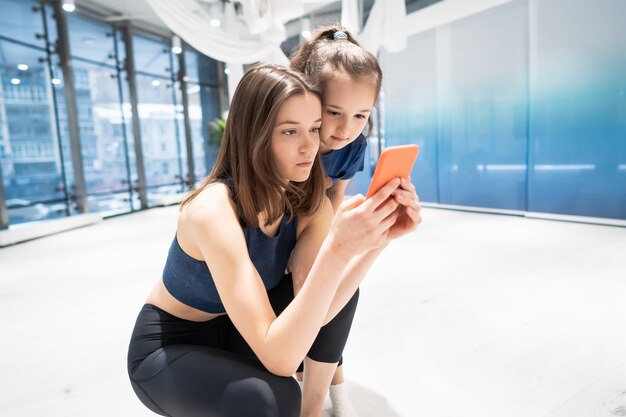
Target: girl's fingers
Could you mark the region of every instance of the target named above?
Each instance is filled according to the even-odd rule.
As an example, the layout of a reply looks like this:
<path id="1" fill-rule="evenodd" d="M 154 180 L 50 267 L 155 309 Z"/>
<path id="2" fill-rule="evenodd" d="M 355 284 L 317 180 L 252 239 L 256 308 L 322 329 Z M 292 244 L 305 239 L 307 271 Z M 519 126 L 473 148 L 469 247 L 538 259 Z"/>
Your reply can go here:
<path id="1" fill-rule="evenodd" d="M 401 181 L 399 188 L 409 191 L 415 192 L 415 187 L 410 180 L 411 179 L 402 178 Z"/>
<path id="2" fill-rule="evenodd" d="M 407 208 L 406 211 L 407 214 L 413 223 L 415 228 L 416 227 L 420 224 L 422 220 L 420 214 L 419 209 L 409 208 Z"/>
<path id="3" fill-rule="evenodd" d="M 394 194 L 397 201 L 404 206 L 411 207 L 417 207 L 419 200 L 418 195 L 413 192 L 406 191 L 398 189 Z"/>

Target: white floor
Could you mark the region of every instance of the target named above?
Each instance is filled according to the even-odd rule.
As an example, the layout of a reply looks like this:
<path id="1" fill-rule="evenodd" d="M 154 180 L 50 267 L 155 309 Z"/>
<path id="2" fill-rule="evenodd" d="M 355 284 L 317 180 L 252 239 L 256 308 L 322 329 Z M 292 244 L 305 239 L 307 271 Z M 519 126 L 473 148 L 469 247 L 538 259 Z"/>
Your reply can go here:
<path id="1" fill-rule="evenodd" d="M 413 235 L 395 243 L 382 255 L 363 283 L 359 309 L 345 354 L 349 393 L 362 417 L 470 417 L 599 417 L 626 416 L 626 228 L 578 224 L 432 209 L 423 209 L 424 225 Z M 129 385 L 125 369 L 126 346 L 136 313 L 160 273 L 175 227 L 176 207 L 170 207 L 114 218 L 100 224 L 17 245 L 0 249 L 0 415 L 4 417 L 40 416 L 55 417 L 153 416 L 137 401 Z"/>

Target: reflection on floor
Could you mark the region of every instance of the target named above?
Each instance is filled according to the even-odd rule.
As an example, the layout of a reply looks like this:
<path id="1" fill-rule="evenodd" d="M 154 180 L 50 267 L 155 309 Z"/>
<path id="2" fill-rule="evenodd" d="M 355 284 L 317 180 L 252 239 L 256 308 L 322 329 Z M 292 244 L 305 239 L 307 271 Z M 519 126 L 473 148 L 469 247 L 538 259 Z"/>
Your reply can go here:
<path id="1" fill-rule="evenodd" d="M 418 232 L 391 245 L 375 264 L 364 282 L 353 331 L 344 355 L 349 394 L 362 417 L 437 417 L 442 416 L 511 417 L 581 417 L 626 415 L 626 354 L 626 228 L 620 228 L 431 209 L 423 209 L 424 223 Z M 134 318 L 153 283 L 159 278 L 168 247 L 174 235 L 177 208 L 168 207 L 111 219 L 92 226 L 0 249 L 0 409 L 5 417 L 153 416 L 134 396 L 125 372 L 126 347 Z"/>

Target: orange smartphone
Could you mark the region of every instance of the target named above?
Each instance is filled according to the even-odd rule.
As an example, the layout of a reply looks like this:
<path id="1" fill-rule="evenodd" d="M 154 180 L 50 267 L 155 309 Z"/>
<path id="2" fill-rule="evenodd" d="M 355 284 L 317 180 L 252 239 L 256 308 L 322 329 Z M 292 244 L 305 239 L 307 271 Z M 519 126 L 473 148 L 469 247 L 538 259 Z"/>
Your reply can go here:
<path id="1" fill-rule="evenodd" d="M 366 198 L 370 198 L 374 194 L 387 183 L 391 180 L 396 177 L 410 178 L 411 171 L 419 151 L 419 147 L 413 143 L 408 145 L 394 146 L 384 149 L 381 154 L 374 172 Z"/>

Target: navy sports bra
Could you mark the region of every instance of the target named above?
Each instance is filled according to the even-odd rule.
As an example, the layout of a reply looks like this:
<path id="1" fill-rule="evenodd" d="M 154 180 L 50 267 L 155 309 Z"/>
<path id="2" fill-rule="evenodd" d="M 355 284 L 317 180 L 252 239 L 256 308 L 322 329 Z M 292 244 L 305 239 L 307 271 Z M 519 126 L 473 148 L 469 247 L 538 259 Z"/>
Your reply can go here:
<path id="1" fill-rule="evenodd" d="M 164 284 L 168 291 L 178 300 L 187 305 L 209 313 L 225 313 L 224 308 L 207 264 L 203 261 L 196 260 L 184 252 L 180 246 L 175 236 L 170 248 L 163 273 Z M 297 216 L 290 221 L 286 213 L 280 223 L 276 236 L 269 237 L 259 227 L 243 228 L 249 255 L 267 290 L 274 288 L 282 279 L 296 241 Z"/>

